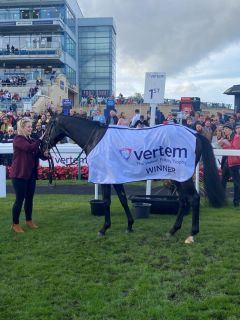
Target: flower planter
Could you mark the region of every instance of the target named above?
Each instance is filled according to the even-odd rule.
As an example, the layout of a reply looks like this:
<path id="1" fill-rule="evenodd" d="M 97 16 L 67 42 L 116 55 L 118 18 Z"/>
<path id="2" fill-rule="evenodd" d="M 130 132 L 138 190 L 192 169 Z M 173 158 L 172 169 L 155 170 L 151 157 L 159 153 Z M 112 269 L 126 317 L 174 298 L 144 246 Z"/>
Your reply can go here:
<path id="1" fill-rule="evenodd" d="M 151 204 L 150 211 L 150 213 L 155 214 L 177 214 L 179 206 L 179 200 L 177 196 L 165 196 L 153 195 L 149 196 L 145 195 L 132 195 L 128 198 L 132 201 L 133 205 L 136 205 L 138 203 L 146 203 Z"/>

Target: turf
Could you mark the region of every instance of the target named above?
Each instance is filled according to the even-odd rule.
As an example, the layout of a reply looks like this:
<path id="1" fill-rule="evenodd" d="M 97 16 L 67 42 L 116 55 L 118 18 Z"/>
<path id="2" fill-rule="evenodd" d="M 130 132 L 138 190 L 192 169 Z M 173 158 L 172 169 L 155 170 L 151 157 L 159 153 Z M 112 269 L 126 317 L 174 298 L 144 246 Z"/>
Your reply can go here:
<path id="1" fill-rule="evenodd" d="M 31 319 L 44 320 L 123 320 L 127 319 L 146 320 L 198 320 L 226 320 L 240 319 L 240 289 L 239 239 L 240 211 L 231 207 L 220 209 L 201 207 L 200 232 L 193 245 L 185 245 L 184 240 L 189 234 L 191 223 L 191 216 L 185 217 L 183 228 L 176 236 L 169 238 L 164 236 L 174 222 L 174 216 L 162 215 L 153 215 L 148 219 L 135 221 L 135 233 L 126 235 L 126 220 L 118 201 L 113 197 L 112 212 L 112 226 L 105 238 L 97 238 L 97 232 L 103 224 L 103 217 L 91 216 L 88 200 L 93 196 L 52 195 L 35 196 L 34 219 L 41 228 L 33 231 L 26 228 L 23 222 L 23 213 L 21 222 L 26 232 L 22 234 L 14 234 L 10 230 L 13 195 L 8 195 L 7 199 L 1 199 L 0 272 L 0 320 L 27 320 Z"/>

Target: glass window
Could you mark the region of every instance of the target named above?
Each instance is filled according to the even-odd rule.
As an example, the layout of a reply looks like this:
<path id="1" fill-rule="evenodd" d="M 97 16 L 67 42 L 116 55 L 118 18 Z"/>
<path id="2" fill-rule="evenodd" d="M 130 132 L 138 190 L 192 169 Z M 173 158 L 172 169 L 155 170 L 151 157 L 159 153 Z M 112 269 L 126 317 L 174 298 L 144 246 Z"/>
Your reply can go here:
<path id="1" fill-rule="evenodd" d="M 110 42 L 110 38 L 109 37 L 105 38 L 104 38 L 100 37 L 102 38 L 97 38 L 95 39 L 97 44 L 106 43 L 104 44 L 109 44 Z"/>
<path id="2" fill-rule="evenodd" d="M 67 65 L 66 65 L 65 69 L 65 73 L 68 80 L 71 85 L 76 85 L 76 71 L 72 69 L 72 68 Z"/>
<path id="3" fill-rule="evenodd" d="M 32 18 L 35 19 L 39 19 L 40 17 L 40 10 L 38 9 L 34 9 L 32 12 Z"/>
<path id="4" fill-rule="evenodd" d="M 96 61 L 96 66 L 99 67 L 109 67 L 110 65 L 109 59 L 108 61 Z"/>
<path id="5" fill-rule="evenodd" d="M 76 44 L 72 38 L 67 34 L 69 33 L 66 33 L 65 35 L 66 47 L 65 45 L 66 49 L 66 52 L 70 54 L 73 58 L 76 58 Z"/>
<path id="6" fill-rule="evenodd" d="M 66 5 L 66 17 L 65 21 L 67 25 L 71 30 L 74 34 L 76 30 L 75 29 L 76 19 L 75 17 L 68 7 Z"/>
<path id="7" fill-rule="evenodd" d="M 21 19 L 30 19 L 30 10 L 26 9 L 27 10 L 21 10 Z"/>

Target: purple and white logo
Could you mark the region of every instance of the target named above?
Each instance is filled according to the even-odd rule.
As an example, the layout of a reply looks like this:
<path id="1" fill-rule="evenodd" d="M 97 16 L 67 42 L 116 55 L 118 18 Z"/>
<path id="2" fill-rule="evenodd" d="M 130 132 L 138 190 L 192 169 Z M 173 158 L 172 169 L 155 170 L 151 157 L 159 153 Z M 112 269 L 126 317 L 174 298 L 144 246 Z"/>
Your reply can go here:
<path id="1" fill-rule="evenodd" d="M 123 148 L 119 150 L 121 156 L 126 160 L 128 160 L 130 158 L 132 151 L 132 149 L 130 148 Z"/>

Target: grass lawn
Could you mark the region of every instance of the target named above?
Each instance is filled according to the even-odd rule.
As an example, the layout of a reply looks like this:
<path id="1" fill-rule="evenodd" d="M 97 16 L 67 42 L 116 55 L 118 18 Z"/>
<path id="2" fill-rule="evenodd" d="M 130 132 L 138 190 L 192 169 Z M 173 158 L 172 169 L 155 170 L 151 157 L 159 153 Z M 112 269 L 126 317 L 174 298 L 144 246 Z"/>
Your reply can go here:
<path id="1" fill-rule="evenodd" d="M 195 244 L 189 246 L 184 244 L 184 240 L 189 235 L 191 216 L 185 217 L 183 228 L 175 237 L 167 238 L 164 236 L 174 221 L 175 216 L 153 215 L 148 219 L 135 221 L 135 231 L 132 235 L 125 233 L 127 223 L 118 201 L 113 197 L 112 212 L 112 227 L 105 238 L 97 238 L 97 232 L 103 224 L 103 217 L 95 217 L 91 215 L 88 201 L 93 196 L 51 195 L 36 195 L 35 200 L 34 220 L 41 226 L 38 230 L 26 230 L 25 234 L 15 234 L 10 231 L 12 195 L 8 195 L 6 199 L 0 199 L 1 207 L 0 260 L 0 320 L 128 320 L 235 320 L 240 319 L 240 271 L 239 254 L 240 240 L 239 236 L 240 218 L 240 211 L 230 207 L 222 209 L 201 208 L 200 233 L 195 239 Z"/>

